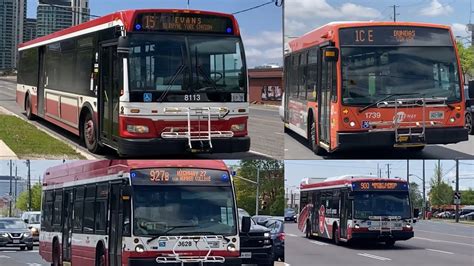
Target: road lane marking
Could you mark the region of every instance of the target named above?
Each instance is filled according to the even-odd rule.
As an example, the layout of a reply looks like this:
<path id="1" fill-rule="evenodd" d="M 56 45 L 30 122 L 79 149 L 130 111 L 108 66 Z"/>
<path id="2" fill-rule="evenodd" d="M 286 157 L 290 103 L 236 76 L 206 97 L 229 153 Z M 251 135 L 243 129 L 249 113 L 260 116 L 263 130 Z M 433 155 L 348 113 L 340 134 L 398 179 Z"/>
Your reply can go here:
<path id="1" fill-rule="evenodd" d="M 5 255 L 0 255 L 0 258 L 4 258 L 8 259 L 12 257 L 10 257 Z"/>
<path id="2" fill-rule="evenodd" d="M 7 89 L 12 91 L 16 91 L 16 87 L 14 90 L 14 88 L 10 88 L 5 86 L 0 86 L 0 88 Z"/>
<path id="3" fill-rule="evenodd" d="M 370 258 L 376 259 L 378 260 L 387 261 L 392 259 L 384 257 L 383 257 L 371 254 L 365 253 L 358 253 L 358 255 L 363 256 Z"/>
<path id="4" fill-rule="evenodd" d="M 424 240 L 432 242 L 439 242 L 437 243 L 441 242 L 455 244 L 461 245 L 472 246 L 474 247 L 474 245 L 472 244 L 456 242 L 443 240 L 439 240 L 426 238 L 420 237 L 413 237 L 416 239 Z"/>
<path id="5" fill-rule="evenodd" d="M 310 241 L 311 243 L 316 244 L 321 246 L 325 246 L 329 244 L 326 243 L 317 241 Z"/>
<path id="6" fill-rule="evenodd" d="M 428 249 L 428 247 L 426 250 L 431 251 L 447 254 L 454 254 L 454 253 L 446 251 L 439 250 L 433 249 Z"/>
<path id="7" fill-rule="evenodd" d="M 2 251 L 2 253 L 15 253 L 18 251 L 12 250 L 6 250 Z"/>
<path id="8" fill-rule="evenodd" d="M 295 234 L 286 233 L 285 235 L 287 236 L 294 237 L 299 237 Z"/>
<path id="9" fill-rule="evenodd" d="M 255 155 L 259 155 L 260 156 L 269 158 L 273 158 L 273 157 L 267 154 L 251 150 L 249 150 L 249 152 Z"/>
<path id="10" fill-rule="evenodd" d="M 421 230 L 419 229 L 415 229 L 418 233 L 418 231 L 423 232 L 431 233 L 435 234 L 444 235 L 451 236 L 460 237 L 472 239 L 474 238 L 474 236 L 468 236 L 456 235 L 452 234 L 440 233 L 432 231 Z"/>
<path id="11" fill-rule="evenodd" d="M 42 264 L 36 263 L 26 263 L 27 265 L 32 266 L 42 266 Z"/>

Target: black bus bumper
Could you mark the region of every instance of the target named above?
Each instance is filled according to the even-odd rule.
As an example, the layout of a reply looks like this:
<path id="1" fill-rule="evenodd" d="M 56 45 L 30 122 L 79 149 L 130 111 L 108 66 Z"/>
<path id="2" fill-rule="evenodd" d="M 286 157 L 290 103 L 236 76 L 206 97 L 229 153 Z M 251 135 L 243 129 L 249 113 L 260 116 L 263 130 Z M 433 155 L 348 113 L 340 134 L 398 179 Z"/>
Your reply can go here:
<path id="1" fill-rule="evenodd" d="M 131 266 L 155 266 L 160 265 L 156 262 L 155 258 L 130 258 L 128 261 L 128 265 Z M 242 262 L 240 258 L 226 258 L 224 263 L 203 263 L 204 266 L 217 266 L 215 265 L 224 266 L 241 266 Z M 200 263 L 184 263 L 185 266 L 201 266 L 201 265 Z M 165 266 L 180 266 L 183 264 L 179 263 L 166 263 Z"/>
<path id="2" fill-rule="evenodd" d="M 366 148 L 393 147 L 395 144 L 395 131 L 379 131 L 377 132 L 348 132 L 338 133 L 338 150 Z M 420 144 L 450 144 L 468 140 L 468 133 L 466 129 L 462 127 L 458 127 L 454 128 L 427 128 L 425 134 L 425 140 Z M 405 144 L 415 144 L 418 142 L 414 141 L 412 142 L 408 142 Z"/>
<path id="3" fill-rule="evenodd" d="M 415 236 L 413 231 L 394 231 L 390 232 L 370 231 L 372 232 L 352 233 L 351 241 L 352 240 L 362 240 L 360 239 L 369 240 L 379 241 L 390 240 L 407 240 Z"/>
<path id="4" fill-rule="evenodd" d="M 251 257 L 249 258 L 242 258 L 242 264 L 246 264 L 267 265 L 273 265 L 274 256 L 273 255 L 273 248 L 270 244 L 269 246 L 257 247 L 241 247 L 241 254 L 246 253 L 251 253 Z"/>
<path id="5" fill-rule="evenodd" d="M 246 137 L 239 137 L 216 139 L 218 138 L 212 140 L 212 150 L 207 143 L 203 142 L 203 147 L 197 142 L 193 142 L 193 147 L 198 148 L 194 151 L 189 149 L 187 140 L 181 139 L 177 140 L 157 138 L 155 139 L 130 139 L 118 138 L 118 152 L 119 154 L 128 156 L 133 155 L 145 156 L 160 155 L 174 155 L 190 153 L 226 153 L 247 152 L 250 148 L 250 139 L 247 135 Z"/>

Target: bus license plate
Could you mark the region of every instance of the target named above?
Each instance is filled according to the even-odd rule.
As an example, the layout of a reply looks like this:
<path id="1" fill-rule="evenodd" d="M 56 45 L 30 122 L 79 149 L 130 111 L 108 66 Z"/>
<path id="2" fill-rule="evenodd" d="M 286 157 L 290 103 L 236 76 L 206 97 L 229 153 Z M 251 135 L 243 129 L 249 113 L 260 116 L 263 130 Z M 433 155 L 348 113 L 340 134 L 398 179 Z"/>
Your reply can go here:
<path id="1" fill-rule="evenodd" d="M 13 243 L 16 244 L 20 243 L 20 240 L 13 240 Z"/>
<path id="2" fill-rule="evenodd" d="M 251 257 L 251 252 L 242 252 L 240 258 L 251 258 L 252 256 Z"/>
<path id="3" fill-rule="evenodd" d="M 408 140 L 408 136 L 399 136 L 399 142 L 407 142 Z"/>

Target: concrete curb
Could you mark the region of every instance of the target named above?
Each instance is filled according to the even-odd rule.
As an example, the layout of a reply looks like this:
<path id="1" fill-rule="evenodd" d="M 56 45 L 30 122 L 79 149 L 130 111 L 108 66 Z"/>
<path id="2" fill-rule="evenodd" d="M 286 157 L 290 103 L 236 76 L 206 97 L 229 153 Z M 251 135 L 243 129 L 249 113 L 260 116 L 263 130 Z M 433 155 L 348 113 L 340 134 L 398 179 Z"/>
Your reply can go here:
<path id="1" fill-rule="evenodd" d="M 0 141 L 0 160 L 10 160 L 8 159 L 14 160 L 18 160 L 18 156 L 1 140 Z"/>
<path id="2" fill-rule="evenodd" d="M 29 123 L 29 121 L 25 118 L 18 115 L 10 111 L 2 106 L 0 106 L 0 113 L 4 113 L 5 114 L 14 116 L 22 120 L 27 122 L 32 125 L 39 130 L 60 141 L 66 144 L 67 145 L 76 152 L 88 160 L 97 160 L 98 158 L 83 151 L 79 149 L 74 145 L 67 142 L 63 140 L 57 136 L 42 128 L 34 124 Z"/>

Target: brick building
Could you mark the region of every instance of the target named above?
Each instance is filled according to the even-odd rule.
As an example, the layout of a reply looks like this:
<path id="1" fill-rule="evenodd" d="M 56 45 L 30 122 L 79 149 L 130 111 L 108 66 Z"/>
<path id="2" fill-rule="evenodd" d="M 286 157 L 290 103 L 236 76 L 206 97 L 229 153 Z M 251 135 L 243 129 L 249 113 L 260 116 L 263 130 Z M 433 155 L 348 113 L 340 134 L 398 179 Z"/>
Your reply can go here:
<path id="1" fill-rule="evenodd" d="M 248 70 L 249 79 L 249 83 L 250 103 L 258 103 L 273 104 L 278 105 L 280 104 L 283 92 L 283 70 L 280 66 L 280 68 L 257 68 Z"/>

